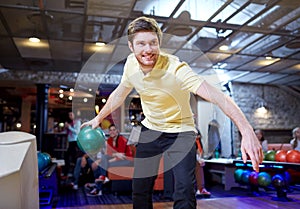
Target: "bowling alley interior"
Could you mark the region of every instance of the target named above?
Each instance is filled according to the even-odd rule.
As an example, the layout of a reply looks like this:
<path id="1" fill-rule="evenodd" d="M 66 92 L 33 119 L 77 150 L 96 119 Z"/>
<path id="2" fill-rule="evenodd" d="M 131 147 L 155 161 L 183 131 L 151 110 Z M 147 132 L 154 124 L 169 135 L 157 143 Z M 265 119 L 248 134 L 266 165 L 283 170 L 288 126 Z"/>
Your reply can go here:
<path id="1" fill-rule="evenodd" d="M 216 209 L 300 208 L 300 144 L 300 94 L 300 0 L 109 0 L 0 0 L 0 170 L 0 209 L 36 209 L 40 208 L 81 209 L 85 208 L 96 209 L 132 209 L 132 178 L 135 166 L 108 167 L 106 179 L 95 177 L 93 164 L 100 158 L 97 153 L 104 147 L 114 125 L 118 134 L 128 139 L 133 138 L 145 117 L 139 93 L 133 89 L 122 104 L 102 121 L 97 133 L 93 132 L 99 142 L 93 139 L 91 134 L 80 134 L 70 137 L 71 129 L 93 119 L 103 108 L 111 94 L 121 82 L 125 62 L 131 52 L 128 46 L 127 28 L 130 22 L 141 16 L 154 18 L 163 32 L 160 50 L 178 57 L 209 83 L 232 99 L 241 110 L 253 128 L 263 149 L 264 158 L 259 167 L 259 172 L 254 171 L 249 155 L 242 159 L 242 136 L 235 123 L 216 105 L 208 102 L 195 94 L 190 95 L 190 103 L 196 127 L 201 135 L 201 183 L 201 190 L 195 182 L 195 193 L 197 208 Z M 152 200 L 154 209 L 173 209 L 174 173 L 164 167 L 165 162 L 162 156 L 153 190 Z M 134 144 L 128 144 L 133 156 L 136 148 Z M 101 179 L 101 190 L 93 191 Z M 90 159 L 92 164 L 81 164 Z M 161 114 L 153 110 L 153 114 Z"/>

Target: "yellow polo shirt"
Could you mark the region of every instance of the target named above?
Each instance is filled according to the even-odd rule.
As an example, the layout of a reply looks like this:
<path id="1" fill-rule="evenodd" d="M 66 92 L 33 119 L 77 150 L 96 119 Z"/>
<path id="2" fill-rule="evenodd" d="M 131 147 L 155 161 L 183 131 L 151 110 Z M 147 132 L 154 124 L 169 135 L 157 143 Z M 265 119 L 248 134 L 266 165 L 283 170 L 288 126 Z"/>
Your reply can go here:
<path id="1" fill-rule="evenodd" d="M 129 55 L 125 64 L 121 83 L 130 88 L 135 88 L 139 95 L 140 95 L 142 108 L 145 118 L 142 122 L 144 126 L 150 129 L 165 132 L 174 133 L 186 131 L 195 131 L 195 126 L 193 116 L 190 105 L 190 94 L 191 92 L 195 94 L 203 80 L 203 78 L 194 72 L 185 62 L 181 62 L 177 57 L 172 55 L 161 53 L 153 70 L 145 75 L 140 68 L 140 67 L 138 62 L 133 53 Z"/>

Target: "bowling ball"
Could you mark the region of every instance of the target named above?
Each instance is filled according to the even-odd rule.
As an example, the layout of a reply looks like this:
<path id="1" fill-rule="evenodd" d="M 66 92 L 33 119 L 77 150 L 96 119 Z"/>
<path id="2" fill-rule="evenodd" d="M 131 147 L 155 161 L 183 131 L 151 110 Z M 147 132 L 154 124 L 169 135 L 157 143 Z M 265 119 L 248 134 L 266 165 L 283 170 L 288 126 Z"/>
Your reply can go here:
<path id="1" fill-rule="evenodd" d="M 249 184 L 249 178 L 251 171 L 247 170 L 244 170 L 241 176 L 241 183 L 245 184 Z"/>
<path id="2" fill-rule="evenodd" d="M 267 151 L 263 151 L 264 158 L 262 159 L 265 160 L 266 160 L 266 157 Z"/>
<path id="3" fill-rule="evenodd" d="M 272 181 L 271 175 L 266 172 L 260 172 L 258 175 L 258 185 L 264 187 L 266 187 L 270 185 L 271 183 L 271 179 Z"/>
<path id="4" fill-rule="evenodd" d="M 44 154 L 40 152 L 38 152 L 37 155 L 38 166 L 38 170 L 41 171 L 48 165 L 47 163 L 47 159 L 46 159 Z"/>
<path id="5" fill-rule="evenodd" d="M 286 150 L 279 150 L 277 151 L 276 152 L 275 157 L 275 161 L 280 162 L 286 162 L 286 158 L 287 152 Z"/>
<path id="6" fill-rule="evenodd" d="M 43 155 L 47 165 L 49 165 L 51 162 L 51 157 L 49 153 L 44 152 L 42 153 Z"/>
<path id="7" fill-rule="evenodd" d="M 258 175 L 259 173 L 255 171 L 253 171 L 250 173 L 249 180 L 250 184 L 253 185 L 258 185 Z"/>
<path id="8" fill-rule="evenodd" d="M 265 160 L 268 161 L 275 161 L 275 157 L 276 151 L 272 150 L 268 150 L 265 156 Z"/>
<path id="9" fill-rule="evenodd" d="M 286 186 L 286 182 L 284 178 L 285 177 L 280 174 L 275 174 L 272 178 L 272 185 L 276 188 L 281 188 Z"/>
<path id="10" fill-rule="evenodd" d="M 296 163 L 300 163 L 300 152 L 296 150 L 289 150 L 288 152 L 287 150 L 286 161 L 287 162 Z"/>
<path id="11" fill-rule="evenodd" d="M 82 128 L 79 133 L 77 139 L 77 144 L 80 149 L 85 153 L 93 155 L 98 153 L 105 145 L 105 135 L 102 129 L 98 128 L 94 129 L 90 126 L 85 126 L 87 127 Z"/>
<path id="12" fill-rule="evenodd" d="M 101 128 L 105 130 L 106 129 L 108 129 L 111 124 L 111 122 L 109 120 L 105 119 L 101 122 Z"/>
<path id="13" fill-rule="evenodd" d="M 236 169 L 234 173 L 234 178 L 237 183 L 241 183 L 242 172 L 243 174 L 244 170 L 242 169 Z"/>
<path id="14" fill-rule="evenodd" d="M 291 174 L 287 171 L 286 170 L 283 174 L 283 176 L 287 185 L 290 185 L 292 181 L 292 179 Z"/>

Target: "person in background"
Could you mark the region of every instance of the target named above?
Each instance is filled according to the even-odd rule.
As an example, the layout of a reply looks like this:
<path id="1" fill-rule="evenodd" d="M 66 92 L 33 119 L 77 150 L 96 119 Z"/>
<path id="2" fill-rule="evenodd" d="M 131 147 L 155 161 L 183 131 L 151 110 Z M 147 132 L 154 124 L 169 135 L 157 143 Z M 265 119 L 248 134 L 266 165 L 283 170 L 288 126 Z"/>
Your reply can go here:
<path id="1" fill-rule="evenodd" d="M 197 159 L 195 172 L 197 189 L 196 194 L 196 196 L 209 196 L 212 194 L 206 190 L 205 185 L 204 172 L 203 167 L 205 166 L 205 162 L 203 158 L 202 159 L 203 153 L 203 148 L 201 138 L 202 136 L 199 130 L 197 130 L 196 142 L 197 150 L 196 159 Z"/>
<path id="2" fill-rule="evenodd" d="M 292 132 L 293 139 L 291 139 L 290 144 L 291 144 L 293 149 L 300 151 L 300 127 L 297 127 L 293 129 Z"/>
<path id="3" fill-rule="evenodd" d="M 64 175 L 67 176 L 70 171 L 71 163 L 74 167 L 75 166 L 79 151 L 77 144 L 77 137 L 80 131 L 81 122 L 79 119 L 75 119 L 75 115 L 73 112 L 69 112 L 68 115 L 69 120 L 65 123 L 65 128 L 67 135 L 67 139 L 68 143 L 67 150 L 65 154 L 65 159 Z"/>
<path id="4" fill-rule="evenodd" d="M 268 150 L 268 141 L 264 138 L 264 134 L 262 130 L 261 129 L 257 129 L 256 131 L 255 129 L 255 133 L 257 137 L 261 144 L 263 152 L 267 152 Z"/>
<path id="5" fill-rule="evenodd" d="M 73 178 L 74 179 L 72 183 L 73 187 L 74 190 L 78 190 L 78 184 L 80 176 L 82 173 L 87 174 L 90 172 L 93 172 L 94 179 L 99 177 L 99 175 L 97 172 L 98 167 L 101 161 L 104 151 L 102 151 L 106 148 L 102 148 L 95 156 L 89 156 L 89 155 L 85 153 L 80 157 L 77 158 L 76 164 L 74 169 Z M 95 186 L 95 184 L 88 183 L 84 185 L 87 188 L 92 189 L 93 186 Z"/>
<path id="6" fill-rule="evenodd" d="M 116 124 L 111 124 L 109 127 L 109 138 L 107 139 L 106 150 L 106 154 L 102 155 L 101 161 L 100 162 L 96 164 L 99 165 L 96 170 L 93 169 L 94 174 L 95 178 L 95 187 L 90 191 L 88 195 L 91 196 L 97 196 L 102 195 L 102 188 L 103 184 L 107 183 L 109 180 L 107 176 L 107 170 L 109 167 L 128 166 L 133 166 L 133 154 L 131 148 L 127 144 L 127 140 L 124 136 L 120 135 L 118 130 L 115 125 Z"/>
<path id="7" fill-rule="evenodd" d="M 90 157 L 86 154 L 83 154 L 83 156 L 77 158 L 77 159 L 74 170 L 73 177 L 74 181 L 73 179 L 72 185 L 74 190 L 78 190 L 78 184 L 81 173 L 86 173 L 90 172 L 90 168 L 91 168 L 87 162 L 87 159 Z"/>
<path id="8" fill-rule="evenodd" d="M 259 171 L 259 165 L 263 159 L 263 152 L 252 127 L 241 110 L 232 99 L 221 91 L 211 85 L 200 75 L 193 71 L 189 65 L 173 55 L 161 51 L 160 47 L 162 43 L 162 32 L 158 23 L 152 18 L 143 16 L 133 20 L 129 25 L 127 31 L 129 48 L 132 53 L 128 56 L 125 64 L 121 81 L 117 87 L 110 95 L 106 103 L 97 116 L 82 125 L 97 128 L 106 117 L 123 104 L 126 98 L 133 89 L 139 93 L 143 111 L 145 117 L 143 121 L 139 141 L 136 147 L 134 162 L 133 193 L 133 209 L 153 209 L 152 195 L 154 183 L 157 176 L 159 164 L 162 155 L 166 156 L 174 176 L 175 188 L 173 197 L 174 201 L 174 209 L 196 209 L 195 180 L 196 148 L 195 144 L 196 130 L 190 103 L 190 94 L 193 93 L 205 100 L 217 105 L 237 126 L 242 135 L 241 150 L 244 163 L 247 159 L 247 153 L 251 160 L 254 170 Z"/>

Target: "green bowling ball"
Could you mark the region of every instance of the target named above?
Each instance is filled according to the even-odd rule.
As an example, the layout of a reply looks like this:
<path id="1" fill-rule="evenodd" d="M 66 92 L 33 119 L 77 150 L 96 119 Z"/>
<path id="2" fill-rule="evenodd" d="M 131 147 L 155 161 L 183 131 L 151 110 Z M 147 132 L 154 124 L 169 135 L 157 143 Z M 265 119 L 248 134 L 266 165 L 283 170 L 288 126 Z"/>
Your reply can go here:
<path id="1" fill-rule="evenodd" d="M 265 156 L 264 160 L 269 161 L 275 161 L 276 151 L 272 150 L 268 150 L 265 155 Z"/>
<path id="2" fill-rule="evenodd" d="M 266 187 L 270 185 L 272 180 L 272 179 L 271 175 L 266 172 L 260 172 L 258 175 L 258 182 L 259 186 Z"/>
<path id="3" fill-rule="evenodd" d="M 94 129 L 90 126 L 85 126 L 87 127 L 82 128 L 78 135 L 77 140 L 77 144 L 81 151 L 85 152 L 85 153 L 93 155 L 98 153 L 105 145 L 105 142 L 106 138 L 104 133 L 102 129 L 98 128 Z"/>

